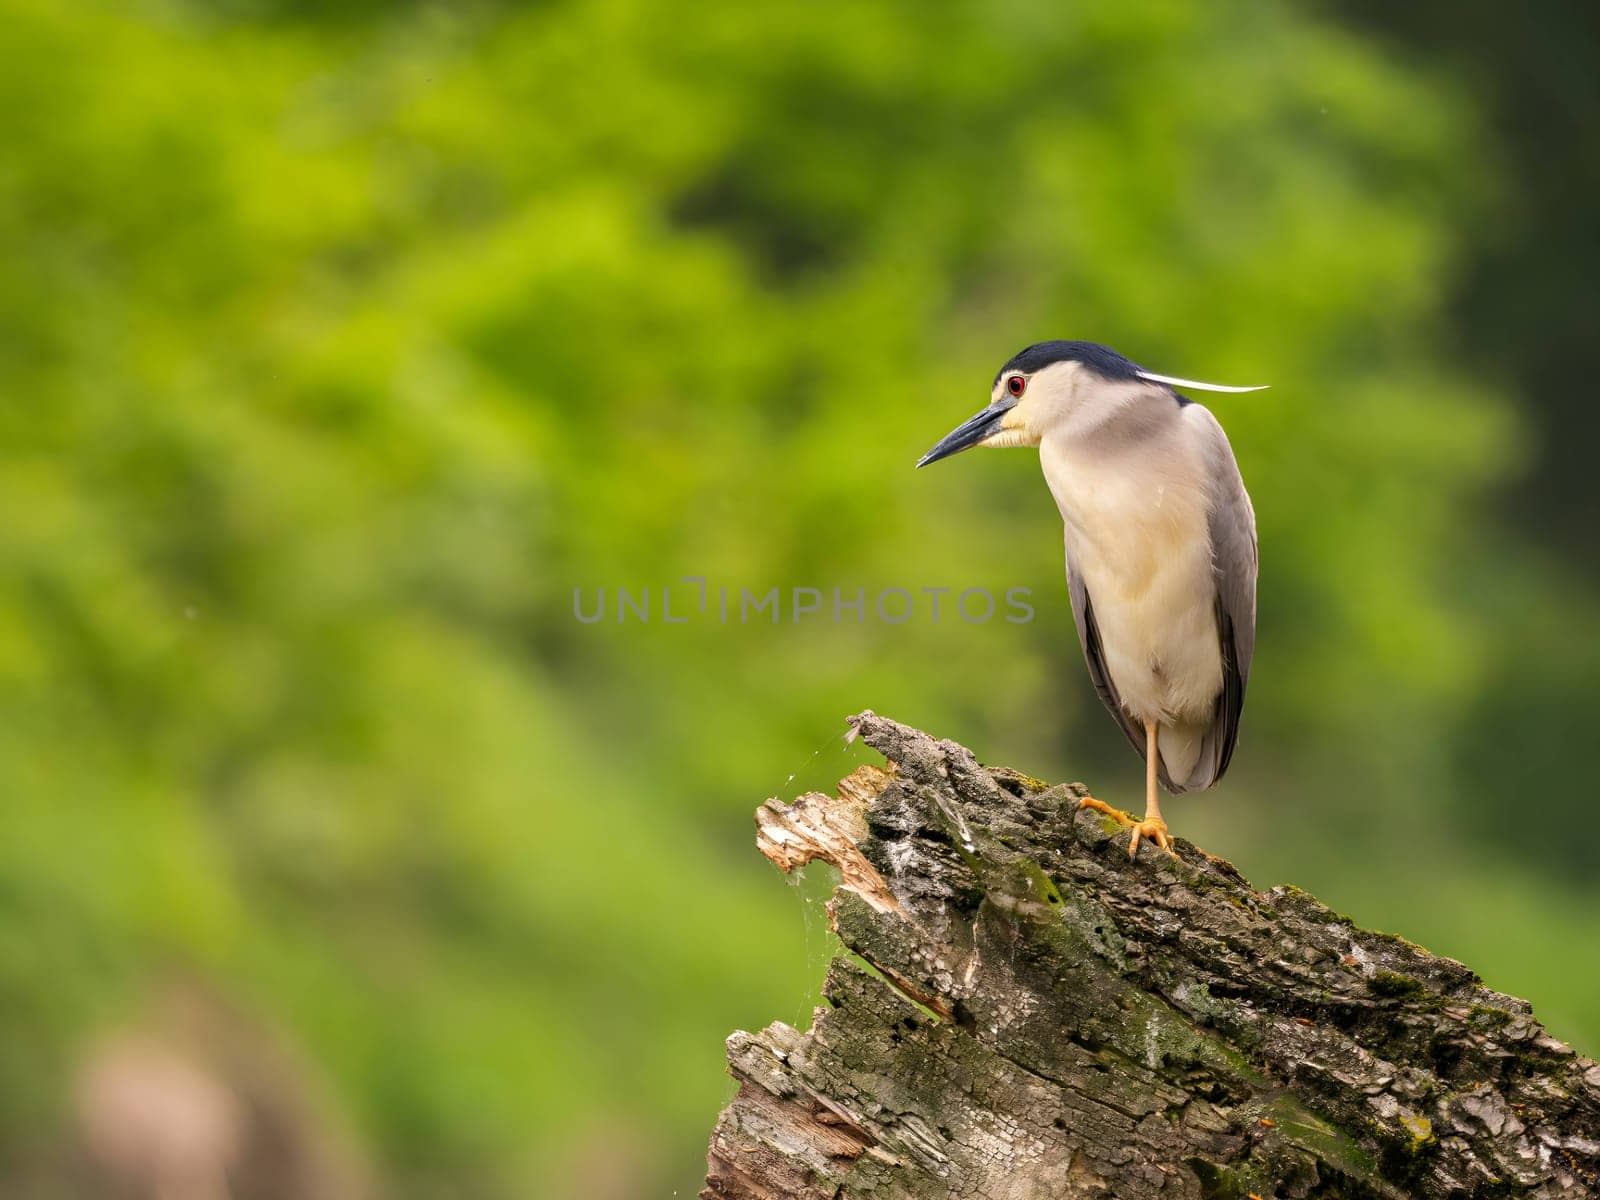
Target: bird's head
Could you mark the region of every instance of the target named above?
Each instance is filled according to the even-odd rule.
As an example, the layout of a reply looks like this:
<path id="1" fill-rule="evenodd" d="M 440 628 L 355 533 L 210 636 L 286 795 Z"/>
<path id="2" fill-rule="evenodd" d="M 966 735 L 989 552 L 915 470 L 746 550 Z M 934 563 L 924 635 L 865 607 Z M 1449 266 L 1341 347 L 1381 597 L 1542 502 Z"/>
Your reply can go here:
<path id="1" fill-rule="evenodd" d="M 1047 431 L 1076 412 L 1117 403 L 1132 390 L 1187 388 L 1221 392 L 1246 392 L 1260 389 L 1206 383 L 1150 373 L 1106 346 L 1085 341 L 1049 341 L 1029 346 L 1012 357 L 995 375 L 989 405 L 946 435 L 917 462 L 918 468 L 972 447 L 1037 447 Z"/>

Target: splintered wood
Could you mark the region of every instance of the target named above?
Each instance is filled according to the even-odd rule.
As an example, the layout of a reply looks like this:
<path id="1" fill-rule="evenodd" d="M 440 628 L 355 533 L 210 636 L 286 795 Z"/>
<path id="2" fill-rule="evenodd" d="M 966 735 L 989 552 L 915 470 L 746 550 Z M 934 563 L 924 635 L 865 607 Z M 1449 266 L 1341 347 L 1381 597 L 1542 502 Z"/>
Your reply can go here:
<path id="1" fill-rule="evenodd" d="M 900 904 L 881 874 L 863 856 L 859 847 L 867 832 L 865 808 L 894 779 L 890 771 L 865 763 L 840 782 L 837 796 L 810 791 L 787 806 L 776 799 L 769 800 L 756 811 L 758 850 L 787 874 L 818 858 L 840 870 L 842 886 L 858 894 L 879 912 L 897 912 Z"/>

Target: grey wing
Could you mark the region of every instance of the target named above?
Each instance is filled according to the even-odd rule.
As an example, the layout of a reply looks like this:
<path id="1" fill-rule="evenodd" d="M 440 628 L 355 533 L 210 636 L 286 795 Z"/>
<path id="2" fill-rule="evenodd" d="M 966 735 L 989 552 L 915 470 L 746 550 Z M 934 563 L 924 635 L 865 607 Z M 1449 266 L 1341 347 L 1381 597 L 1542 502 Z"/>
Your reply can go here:
<path id="1" fill-rule="evenodd" d="M 1200 762 L 1213 764 L 1209 786 L 1224 775 L 1235 747 L 1254 647 L 1258 566 L 1257 539 L 1253 509 L 1229 445 L 1221 428 L 1212 417 L 1208 422 L 1214 433 L 1210 456 L 1215 490 L 1209 522 L 1216 590 L 1216 614 L 1223 661 L 1224 686 L 1202 748 Z"/>
<path id="2" fill-rule="evenodd" d="M 1095 621 L 1092 601 L 1072 560 L 1069 548 L 1067 555 L 1067 571 L 1071 606 L 1080 644 L 1091 680 L 1103 704 L 1117 722 L 1129 741 L 1142 757 L 1147 749 L 1142 731 L 1136 728 L 1122 707 L 1118 693 L 1105 667 L 1099 631 Z"/>

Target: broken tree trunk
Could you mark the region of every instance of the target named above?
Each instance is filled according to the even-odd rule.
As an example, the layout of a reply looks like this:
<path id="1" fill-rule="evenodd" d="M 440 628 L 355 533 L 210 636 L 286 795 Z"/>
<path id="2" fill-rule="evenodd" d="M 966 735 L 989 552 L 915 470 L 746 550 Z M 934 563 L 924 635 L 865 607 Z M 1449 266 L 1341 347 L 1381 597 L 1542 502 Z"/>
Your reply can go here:
<path id="1" fill-rule="evenodd" d="M 1101 814 L 1076 808 L 1082 785 L 1049 786 L 1006 769 L 982 767 L 964 747 L 866 713 L 852 721 L 888 767 L 860 767 L 831 798 L 814 792 L 787 806 L 771 800 L 757 812 L 759 848 L 787 872 L 819 857 L 839 868 L 841 884 L 828 906 L 832 926 L 855 957 L 835 960 L 810 1033 L 779 1024 L 728 1039 L 729 1063 L 739 1088 L 712 1135 L 705 1198 L 838 1198 L 1301 1197 L 1593 1196 L 1600 1193 L 1600 1067 L 1545 1033 L 1524 1002 L 1486 989 L 1470 969 L 1390 935 L 1364 930 L 1293 887 L 1256 893 L 1232 866 L 1180 841 L 1176 860 L 1149 846 L 1130 863 L 1125 830 Z"/>

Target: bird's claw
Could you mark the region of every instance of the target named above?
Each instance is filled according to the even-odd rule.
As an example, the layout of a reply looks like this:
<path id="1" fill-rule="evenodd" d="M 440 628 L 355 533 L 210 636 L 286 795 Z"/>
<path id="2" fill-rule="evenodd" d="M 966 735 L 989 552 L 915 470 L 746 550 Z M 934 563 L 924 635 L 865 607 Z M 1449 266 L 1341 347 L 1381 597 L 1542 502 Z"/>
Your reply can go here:
<path id="1" fill-rule="evenodd" d="M 1135 859 L 1141 839 L 1148 839 L 1172 857 L 1177 857 L 1176 852 L 1172 847 L 1165 821 L 1160 818 L 1148 818 L 1131 823 L 1132 832 L 1130 840 L 1129 853 L 1130 860 Z"/>
<path id="2" fill-rule="evenodd" d="M 1104 813 L 1132 830 L 1129 848 L 1129 860 L 1135 859 L 1141 841 L 1148 840 L 1173 857 L 1178 857 L 1172 846 L 1165 821 L 1158 817 L 1139 820 L 1091 796 L 1085 796 L 1079 800 L 1078 809 L 1090 808 Z"/>

